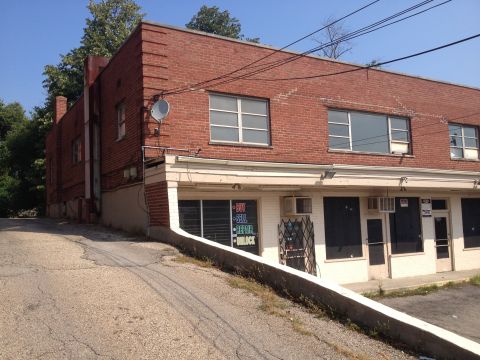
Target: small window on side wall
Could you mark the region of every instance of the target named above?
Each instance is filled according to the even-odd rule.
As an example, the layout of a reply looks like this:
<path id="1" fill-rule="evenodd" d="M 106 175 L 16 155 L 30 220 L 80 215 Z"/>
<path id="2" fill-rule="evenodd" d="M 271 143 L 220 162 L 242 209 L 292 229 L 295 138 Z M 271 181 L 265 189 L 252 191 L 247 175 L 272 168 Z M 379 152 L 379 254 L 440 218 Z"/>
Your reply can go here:
<path id="1" fill-rule="evenodd" d="M 77 137 L 72 143 L 72 162 L 73 164 L 77 164 L 81 162 L 81 141 L 80 137 Z"/>
<path id="2" fill-rule="evenodd" d="M 125 136 L 125 105 L 123 101 L 116 106 L 117 124 L 117 140 L 123 139 Z"/>

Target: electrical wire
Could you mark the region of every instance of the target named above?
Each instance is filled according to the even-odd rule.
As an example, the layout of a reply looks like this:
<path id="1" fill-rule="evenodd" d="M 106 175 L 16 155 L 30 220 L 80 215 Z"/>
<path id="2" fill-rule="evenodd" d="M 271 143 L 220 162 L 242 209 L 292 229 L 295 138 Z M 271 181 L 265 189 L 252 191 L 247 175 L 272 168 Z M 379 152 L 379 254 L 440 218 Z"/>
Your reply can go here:
<path id="1" fill-rule="evenodd" d="M 249 73 L 248 73 L 221 81 L 207 86 L 205 88 L 221 85 L 249 77 L 282 65 L 308 55 L 323 48 L 340 42 L 349 40 L 394 24 L 425 12 L 441 5 L 444 5 L 452 0 L 448 0 L 406 17 L 384 25 L 381 25 L 386 22 L 416 9 L 433 1 L 434 0 L 426 0 L 401 11 L 395 14 L 364 27 L 347 34 L 344 36 L 334 41 L 308 50 L 300 54 L 296 54 L 285 59 L 278 60 L 269 64 L 263 64 L 267 66 Z M 184 90 L 173 92 L 164 92 L 164 95 L 170 95 L 198 90 L 190 87 L 185 87 Z"/>
<path id="2" fill-rule="evenodd" d="M 279 52 L 288 48 L 293 45 L 298 43 L 339 22 L 344 20 L 353 15 L 379 2 L 381 0 L 375 0 L 345 15 L 302 37 L 286 45 L 279 49 L 274 50 L 273 52 L 258 59 L 230 72 L 221 75 L 217 77 L 196 83 L 183 87 L 179 87 L 168 90 L 167 92 L 174 92 L 180 89 L 188 89 L 192 87 L 197 87 L 213 81 L 221 79 L 250 67 L 255 64 L 259 63 L 261 61 L 270 57 Z"/>
<path id="3" fill-rule="evenodd" d="M 260 78 L 248 79 L 246 80 L 265 81 L 280 81 L 301 80 L 305 80 L 325 77 L 344 74 L 363 70 L 377 67 L 400 61 L 401 61 L 419 56 L 446 48 L 480 37 L 480 33 L 459 40 L 426 50 L 405 56 L 382 62 L 364 66 L 356 65 L 351 65 L 357 67 L 355 68 L 332 73 L 320 74 L 315 75 L 298 77 L 278 78 Z"/>

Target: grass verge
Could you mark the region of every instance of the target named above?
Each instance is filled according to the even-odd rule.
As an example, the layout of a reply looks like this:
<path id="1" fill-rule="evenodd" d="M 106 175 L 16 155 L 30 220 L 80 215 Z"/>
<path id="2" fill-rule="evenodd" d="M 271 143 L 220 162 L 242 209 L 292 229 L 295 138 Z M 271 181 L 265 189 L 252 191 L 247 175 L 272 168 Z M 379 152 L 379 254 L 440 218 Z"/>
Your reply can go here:
<path id="1" fill-rule="evenodd" d="M 372 292 L 364 293 L 363 296 L 376 300 L 378 299 L 391 298 L 403 297 L 412 296 L 424 296 L 442 289 L 456 287 L 461 285 L 464 283 L 454 282 L 446 282 L 448 283 L 437 285 L 439 284 L 434 284 L 430 285 L 422 286 L 416 288 L 406 289 L 387 291 L 383 290 L 383 288 L 379 287 L 379 290 Z M 478 280 L 480 284 L 480 275 Z"/>
<path id="2" fill-rule="evenodd" d="M 183 264 L 192 264 L 200 267 L 207 268 L 211 268 L 215 265 L 213 263 L 209 258 L 199 259 L 185 255 L 181 255 L 174 258 L 173 261 Z"/>
<path id="3" fill-rule="evenodd" d="M 287 300 L 283 299 L 276 294 L 274 290 L 267 286 L 261 284 L 252 279 L 245 278 L 237 275 L 232 275 L 227 281 L 228 285 L 234 288 L 245 290 L 261 299 L 261 303 L 258 308 L 268 314 L 284 318 L 289 320 L 294 331 L 303 335 L 312 336 L 312 332 L 306 329 L 304 324 L 298 317 L 292 316 L 288 309 L 291 305 Z"/>

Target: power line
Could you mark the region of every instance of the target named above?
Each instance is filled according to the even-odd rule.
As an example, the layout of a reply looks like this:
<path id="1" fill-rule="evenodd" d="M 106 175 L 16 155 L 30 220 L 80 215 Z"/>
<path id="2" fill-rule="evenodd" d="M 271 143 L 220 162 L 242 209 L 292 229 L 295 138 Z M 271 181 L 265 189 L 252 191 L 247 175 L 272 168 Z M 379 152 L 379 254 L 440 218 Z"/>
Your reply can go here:
<path id="1" fill-rule="evenodd" d="M 351 66 L 357 66 L 357 68 L 332 73 L 320 74 L 315 75 L 298 77 L 280 78 L 251 78 L 245 80 L 266 81 L 278 81 L 301 80 L 306 80 L 311 79 L 331 76 L 344 74 L 363 70 L 377 67 L 396 62 L 401 61 L 419 56 L 436 51 L 456 45 L 480 37 L 480 33 L 475 35 L 465 38 L 446 44 L 430 49 L 409 55 L 378 63 L 364 66 L 354 65 Z"/>
<path id="2" fill-rule="evenodd" d="M 369 7 L 380 1 L 381 0 L 375 0 L 358 9 L 349 13 L 338 19 L 333 21 L 326 25 L 286 45 L 279 49 L 274 50 L 273 52 L 258 59 L 230 72 L 221 75 L 217 77 L 196 83 L 189 86 L 179 87 L 168 90 L 166 92 L 174 92 L 180 89 L 188 89 L 192 87 L 200 86 L 213 81 L 221 79 L 234 74 L 251 66 L 258 63 L 263 60 L 268 58 L 279 52 L 286 49 L 291 46 L 296 44 L 317 33 L 339 22 L 344 20 L 349 17 Z"/>
<path id="3" fill-rule="evenodd" d="M 393 24 L 407 19 L 413 16 L 419 15 L 419 14 L 451 1 L 452 0 L 448 0 L 417 13 L 382 26 L 378 26 L 390 20 L 416 9 L 435 0 L 426 0 L 383 19 L 345 35 L 344 37 L 323 45 L 308 50 L 300 54 L 296 54 L 285 59 L 278 60 L 269 64 L 263 64 L 267 66 L 263 68 L 241 75 L 206 86 L 206 88 L 220 85 L 232 82 L 241 79 L 245 79 L 250 76 L 260 73 L 296 60 L 322 48 L 339 42 L 351 39 Z M 171 95 L 179 93 L 194 91 L 198 89 L 185 87 L 185 89 L 170 93 L 165 91 L 164 95 Z"/>

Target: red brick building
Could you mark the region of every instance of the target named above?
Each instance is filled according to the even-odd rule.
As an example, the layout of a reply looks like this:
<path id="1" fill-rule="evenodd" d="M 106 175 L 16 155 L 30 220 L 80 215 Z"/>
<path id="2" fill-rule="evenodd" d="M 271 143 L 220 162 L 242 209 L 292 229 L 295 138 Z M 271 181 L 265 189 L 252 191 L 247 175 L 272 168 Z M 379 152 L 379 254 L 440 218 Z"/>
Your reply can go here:
<path id="1" fill-rule="evenodd" d="M 227 74 L 267 55 L 274 54 L 256 65 L 288 58 L 295 54 L 264 46 L 184 29 L 144 22 L 135 29 L 112 59 L 89 57 L 85 63 L 85 92 L 67 112 L 65 97 L 57 98 L 55 123 L 47 138 L 47 207 L 50 216 L 66 216 L 88 222 L 97 221 L 116 227 L 145 232 L 156 226 L 164 226 L 256 253 L 291 266 L 342 282 L 351 282 L 384 277 L 397 277 L 480 267 L 480 167 L 479 154 L 480 90 L 382 70 L 367 69 L 331 76 L 293 80 L 278 79 L 334 73 L 361 68 L 353 64 L 307 56 L 251 77 L 213 86 L 194 86 L 199 82 Z M 149 112 L 160 96 L 170 104 L 170 112 L 162 123 L 155 121 Z M 232 76 L 245 74 L 245 69 Z"/>

